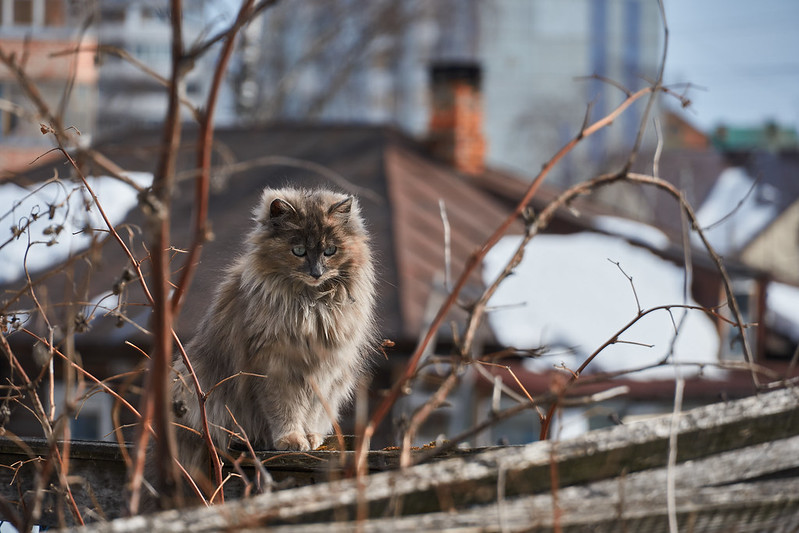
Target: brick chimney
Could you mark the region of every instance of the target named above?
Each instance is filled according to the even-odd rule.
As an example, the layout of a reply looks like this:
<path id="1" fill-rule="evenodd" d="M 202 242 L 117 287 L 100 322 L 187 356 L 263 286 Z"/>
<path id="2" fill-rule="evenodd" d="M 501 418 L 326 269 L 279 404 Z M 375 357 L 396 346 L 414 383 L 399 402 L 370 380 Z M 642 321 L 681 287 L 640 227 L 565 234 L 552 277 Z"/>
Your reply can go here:
<path id="1" fill-rule="evenodd" d="M 431 66 L 432 109 L 429 130 L 429 145 L 433 154 L 453 165 L 458 171 L 468 174 L 479 174 L 484 171 L 486 144 L 482 131 L 482 114 L 481 69 L 476 63 L 462 62 L 460 63 L 439 63 Z"/>

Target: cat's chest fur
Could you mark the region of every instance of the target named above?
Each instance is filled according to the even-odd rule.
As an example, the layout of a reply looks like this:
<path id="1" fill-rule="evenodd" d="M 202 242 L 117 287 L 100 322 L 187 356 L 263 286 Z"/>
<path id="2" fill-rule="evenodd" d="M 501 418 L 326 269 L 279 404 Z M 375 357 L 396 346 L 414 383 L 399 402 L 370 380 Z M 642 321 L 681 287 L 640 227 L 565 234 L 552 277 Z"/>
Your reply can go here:
<path id="1" fill-rule="evenodd" d="M 336 361 L 341 364 L 350 356 L 355 357 L 358 353 L 356 347 L 360 341 L 357 331 L 358 304 L 341 289 L 325 291 L 292 291 L 273 283 L 260 283 L 257 288 L 245 291 L 255 297 L 246 297 L 249 307 L 246 334 L 253 363 L 271 366 L 285 358 L 292 360 L 295 366 L 309 370 Z"/>

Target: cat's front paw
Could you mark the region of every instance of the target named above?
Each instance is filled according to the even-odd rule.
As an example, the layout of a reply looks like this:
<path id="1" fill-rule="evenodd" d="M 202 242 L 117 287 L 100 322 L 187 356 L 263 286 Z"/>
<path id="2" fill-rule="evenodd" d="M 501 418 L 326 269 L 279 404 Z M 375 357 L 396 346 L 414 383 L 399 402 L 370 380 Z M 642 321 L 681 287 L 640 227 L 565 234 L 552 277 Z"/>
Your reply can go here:
<path id="1" fill-rule="evenodd" d="M 280 450 L 303 451 L 309 451 L 311 448 L 307 437 L 300 432 L 294 431 L 278 438 L 275 443 L 276 449 Z"/>
<path id="2" fill-rule="evenodd" d="M 321 446 L 324 441 L 324 436 L 318 433 L 310 433 L 306 435 L 309 443 L 311 450 L 315 450 Z"/>

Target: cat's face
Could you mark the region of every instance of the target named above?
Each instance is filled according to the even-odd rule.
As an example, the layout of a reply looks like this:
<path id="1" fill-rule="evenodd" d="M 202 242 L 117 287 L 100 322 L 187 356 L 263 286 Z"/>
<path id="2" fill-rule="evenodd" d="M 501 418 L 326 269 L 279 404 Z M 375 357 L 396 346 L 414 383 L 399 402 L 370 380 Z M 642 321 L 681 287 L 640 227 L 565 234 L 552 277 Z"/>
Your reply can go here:
<path id="1" fill-rule="evenodd" d="M 326 191 L 303 191 L 285 189 L 280 191 L 268 190 L 264 192 L 261 203 L 256 211 L 257 228 L 251 236 L 251 242 L 255 244 L 260 258 L 259 265 L 264 273 L 277 274 L 295 284 L 324 290 L 337 283 L 346 284 L 351 272 L 364 259 L 365 233 L 357 211 L 357 205 L 352 197 Z"/>

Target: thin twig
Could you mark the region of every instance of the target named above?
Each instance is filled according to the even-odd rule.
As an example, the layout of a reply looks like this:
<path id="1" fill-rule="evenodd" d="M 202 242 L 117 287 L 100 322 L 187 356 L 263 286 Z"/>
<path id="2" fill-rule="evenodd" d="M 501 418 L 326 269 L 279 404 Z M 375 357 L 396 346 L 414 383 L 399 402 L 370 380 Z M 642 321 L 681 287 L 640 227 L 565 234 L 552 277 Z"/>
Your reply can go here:
<path id="1" fill-rule="evenodd" d="M 632 169 L 638 154 L 646 129 L 650 114 L 656 98 L 662 87 L 669 42 L 669 30 L 662 0 L 658 0 L 662 26 L 664 35 L 664 43 L 658 73 L 655 82 L 652 86 L 652 90 L 646 104 L 644 112 L 642 113 L 640 125 L 638 129 L 635 141 L 623 170 L 622 173 L 626 173 Z"/>
<path id="2" fill-rule="evenodd" d="M 609 258 L 607 258 L 608 261 L 615 265 L 628 281 L 630 285 L 635 299 L 637 311 L 640 314 L 642 309 L 640 303 L 632 276 L 628 275 L 621 266 L 620 263 Z"/>
<path id="3" fill-rule="evenodd" d="M 758 186 L 760 179 L 759 175 L 758 178 L 754 180 L 745 194 L 733 208 L 719 219 L 701 228 L 706 232 L 722 224 L 738 212 L 746 201 Z"/>
<path id="4" fill-rule="evenodd" d="M 446 209 L 446 206 L 443 198 L 439 198 L 439 208 L 444 234 L 444 248 L 445 270 L 445 285 L 447 292 L 451 292 L 451 231 Z"/>
<path id="5" fill-rule="evenodd" d="M 575 383 L 588 365 L 603 351 L 608 347 L 619 342 L 620 336 L 646 316 L 657 311 L 669 310 L 673 308 L 690 309 L 696 310 L 707 313 L 708 312 L 705 308 L 697 306 L 671 304 L 673 305 L 662 305 L 649 308 L 639 313 L 599 347 L 594 352 L 588 356 L 563 386 L 563 393 Z M 544 440 L 548 437 L 553 415 L 558 406 L 558 402 L 556 401 L 551 404 L 541 428 L 540 439 Z"/>
<path id="6" fill-rule="evenodd" d="M 241 25 L 238 19 L 228 28 L 221 31 L 206 41 L 198 44 L 193 47 L 184 54 L 187 61 L 193 62 L 209 50 L 220 41 L 231 38 L 240 29 Z M 247 22 L 259 14 L 264 10 L 276 4 L 278 0 L 262 0 L 252 8 L 248 16 Z"/>
<path id="7" fill-rule="evenodd" d="M 270 492 L 274 484 L 274 481 L 272 477 L 260 461 L 243 427 L 238 422 L 226 404 L 225 408 L 241 435 L 239 437 L 245 444 L 253 459 L 253 461 L 266 484 L 265 492 Z M 264 491 L 259 482 L 257 487 L 260 493 Z M 213 501 L 213 496 L 210 500 Z"/>
<path id="8" fill-rule="evenodd" d="M 224 378 L 215 384 L 206 392 L 201 395 L 208 397 L 220 386 L 229 380 L 244 376 L 247 376 L 261 378 L 267 378 L 266 375 L 248 372 L 240 371 Z M 193 370 L 190 370 L 189 373 L 193 375 Z"/>
<path id="9" fill-rule="evenodd" d="M 602 75 L 596 73 L 588 76 L 580 76 L 574 77 L 575 81 L 593 80 L 597 80 L 612 86 L 618 89 L 624 93 L 627 98 L 632 94 L 631 90 L 624 86 L 624 85 L 617 81 Z"/>
<path id="10" fill-rule="evenodd" d="M 208 453 L 212 470 L 218 487 L 222 483 L 223 479 L 222 466 L 211 435 L 205 406 L 209 393 L 204 393 L 197 377 L 185 348 L 174 330 L 172 330 L 173 339 L 181 355 L 183 361 L 188 373 L 192 380 L 194 388 L 198 401 L 198 409 L 203 430 L 201 435 L 205 443 Z M 222 501 L 224 501 L 224 492 L 222 495 Z"/>
<path id="11" fill-rule="evenodd" d="M 674 404 L 670 427 L 668 456 L 667 463 L 667 508 L 669 529 L 670 533 L 678 533 L 678 527 L 676 503 L 675 478 L 675 471 L 677 460 L 678 435 L 679 421 L 682 409 L 682 405 L 684 388 L 684 380 L 679 372 L 679 367 L 675 368 L 676 375 L 675 384 Z"/>
<path id="12" fill-rule="evenodd" d="M 429 416 L 431 413 L 443 403 L 449 393 L 457 383 L 457 371 L 453 369 L 430 400 L 426 401 L 412 416 L 408 427 L 403 436 L 403 443 L 400 456 L 400 467 L 407 467 L 412 465 L 411 461 L 410 450 L 413 438 L 421 425 Z"/>
<path id="13" fill-rule="evenodd" d="M 544 416 L 540 409 L 533 398 L 513 371 L 509 366 L 490 362 L 482 361 L 477 361 L 478 364 L 483 365 L 496 367 L 505 369 L 511 376 L 517 384 L 534 409 L 535 409 L 538 415 L 540 420 L 543 420 Z"/>
<path id="14" fill-rule="evenodd" d="M 57 57 L 65 55 L 72 55 L 82 53 L 89 53 L 97 55 L 105 54 L 118 57 L 139 70 L 147 77 L 153 80 L 163 87 L 169 88 L 170 84 L 170 80 L 160 74 L 146 63 L 136 57 L 125 49 L 110 45 L 101 44 L 97 45 L 83 46 L 79 45 L 72 48 L 51 54 L 51 57 Z M 180 100 L 183 106 L 190 111 L 196 120 L 199 121 L 201 111 L 193 104 L 193 102 L 184 96 L 180 96 Z"/>
<path id="15" fill-rule="evenodd" d="M 315 380 L 312 376 L 308 376 L 308 382 L 317 398 L 323 407 L 330 421 L 337 439 L 340 451 L 343 452 L 346 450 L 345 441 L 341 427 L 336 418 L 336 414 L 325 397 L 322 394 Z M 342 460 L 344 459 L 344 454 L 341 454 Z"/>

